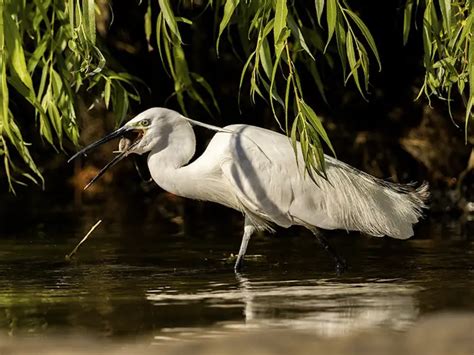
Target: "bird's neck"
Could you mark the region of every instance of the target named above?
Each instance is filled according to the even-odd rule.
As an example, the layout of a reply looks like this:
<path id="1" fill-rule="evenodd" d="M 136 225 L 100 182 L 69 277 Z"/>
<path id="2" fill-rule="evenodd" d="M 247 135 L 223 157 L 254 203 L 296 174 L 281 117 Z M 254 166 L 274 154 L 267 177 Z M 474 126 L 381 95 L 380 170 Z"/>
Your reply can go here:
<path id="1" fill-rule="evenodd" d="M 195 153 L 195 134 L 189 122 L 183 120 L 170 131 L 168 135 L 164 137 L 162 144 L 157 145 L 150 153 L 148 157 L 148 166 L 153 180 L 161 187 L 167 191 L 178 195 L 188 197 L 188 192 L 183 189 L 183 186 L 189 186 L 193 184 L 182 183 L 192 178 L 183 171 L 183 167 L 188 163 Z"/>

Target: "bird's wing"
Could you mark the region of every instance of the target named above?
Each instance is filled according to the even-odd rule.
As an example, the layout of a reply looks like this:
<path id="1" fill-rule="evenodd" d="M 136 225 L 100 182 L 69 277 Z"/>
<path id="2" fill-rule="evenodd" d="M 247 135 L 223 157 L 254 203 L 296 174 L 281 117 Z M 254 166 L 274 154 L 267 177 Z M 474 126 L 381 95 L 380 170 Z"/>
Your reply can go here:
<path id="1" fill-rule="evenodd" d="M 289 208 L 293 199 L 292 178 L 291 170 L 296 167 L 290 145 L 286 139 L 283 146 L 279 135 L 269 131 L 249 126 L 244 126 L 238 134 L 233 134 L 229 139 L 228 157 L 222 161 L 221 166 L 223 175 L 228 182 L 243 211 L 259 226 L 268 227 L 267 221 L 286 227 L 292 225 L 292 219 L 289 213 Z"/>

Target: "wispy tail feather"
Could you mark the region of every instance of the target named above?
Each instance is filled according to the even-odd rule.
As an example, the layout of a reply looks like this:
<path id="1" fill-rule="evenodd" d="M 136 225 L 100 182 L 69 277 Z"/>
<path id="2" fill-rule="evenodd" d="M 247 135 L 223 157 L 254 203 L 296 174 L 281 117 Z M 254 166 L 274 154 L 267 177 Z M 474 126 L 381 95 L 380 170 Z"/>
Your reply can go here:
<path id="1" fill-rule="evenodd" d="M 413 235 L 413 225 L 423 216 L 423 209 L 427 208 L 426 203 L 429 197 L 429 183 L 423 182 L 418 188 L 413 184 L 398 184 L 378 179 L 335 159 L 330 159 L 334 169 L 328 169 L 328 178 L 330 182 L 322 188 L 331 188 L 337 192 L 332 194 L 331 199 L 326 202 L 327 207 L 337 224 L 344 226 L 348 230 L 356 230 L 374 236 L 388 236 L 399 239 L 407 239 Z"/>
<path id="2" fill-rule="evenodd" d="M 429 187 L 429 183 L 425 181 L 423 181 L 421 185 L 413 191 L 411 193 L 413 197 L 417 201 L 420 206 L 420 208 L 427 208 L 426 202 L 427 202 L 430 196 Z"/>

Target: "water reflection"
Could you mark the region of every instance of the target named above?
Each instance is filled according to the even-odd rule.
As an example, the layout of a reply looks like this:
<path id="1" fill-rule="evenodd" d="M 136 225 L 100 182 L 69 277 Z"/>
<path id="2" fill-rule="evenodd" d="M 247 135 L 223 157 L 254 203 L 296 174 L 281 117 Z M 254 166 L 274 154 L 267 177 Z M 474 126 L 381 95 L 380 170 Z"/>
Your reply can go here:
<path id="1" fill-rule="evenodd" d="M 332 262 L 308 233 L 295 228 L 272 235 L 257 235 L 252 240 L 244 275 L 234 275 L 229 255 L 237 250 L 240 244 L 242 218 L 239 214 L 221 215 L 220 209 L 199 210 L 199 205 L 193 204 L 181 221 L 158 217 L 167 213 L 174 216 L 183 214 L 172 210 L 176 203 L 171 201 L 167 210 L 152 213 L 154 204 L 144 204 L 139 208 L 121 208 L 126 204 L 125 199 L 120 203 L 105 204 L 80 212 L 64 209 L 55 214 L 45 210 L 35 223 L 25 223 L 18 230 L 0 223 L 0 335 L 41 335 L 49 333 L 77 333 L 101 337 L 139 337 L 148 336 L 156 342 L 191 339 L 197 337 L 217 337 L 223 334 L 250 331 L 256 328 L 300 329 L 320 335 L 333 336 L 370 328 L 406 329 L 422 315 L 439 310 L 474 310 L 474 244 L 471 233 L 463 232 L 455 221 L 448 225 L 437 222 L 419 229 L 416 238 L 402 242 L 385 239 L 372 239 L 335 232 L 331 236 L 335 245 L 348 260 L 351 267 L 349 272 L 340 277 L 335 276 Z M 64 262 L 64 257 L 100 217 L 105 221 L 82 249 L 76 261 L 69 264 Z"/>
<path id="2" fill-rule="evenodd" d="M 168 305 L 189 307 L 190 304 L 207 308 L 207 313 L 213 309 L 234 308 L 243 310 L 242 319 L 216 322 L 211 329 L 214 334 L 233 330 L 244 331 L 257 328 L 288 328 L 308 331 L 325 336 L 336 336 L 350 333 L 356 330 L 384 327 L 399 330 L 405 329 L 417 319 L 419 311 L 415 296 L 420 287 L 396 280 L 369 280 L 365 282 L 342 282 L 330 279 L 276 280 L 252 280 L 249 276 L 237 275 L 235 286 L 212 282 L 196 285 L 191 292 L 176 288 L 163 288 L 147 290 L 146 298 L 158 307 Z M 169 328 L 165 329 L 166 337 L 159 335 L 155 339 L 181 338 L 209 336 L 205 329 L 197 328 Z"/>

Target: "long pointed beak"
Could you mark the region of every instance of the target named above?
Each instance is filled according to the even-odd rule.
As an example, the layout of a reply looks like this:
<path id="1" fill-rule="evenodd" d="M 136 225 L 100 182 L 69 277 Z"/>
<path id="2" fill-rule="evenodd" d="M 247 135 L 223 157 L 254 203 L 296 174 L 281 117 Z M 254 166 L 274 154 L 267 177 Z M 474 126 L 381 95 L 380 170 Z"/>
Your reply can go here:
<path id="1" fill-rule="evenodd" d="M 123 151 L 101 169 L 97 175 L 91 180 L 89 182 L 83 189 L 84 190 L 88 189 L 90 186 L 104 174 L 106 170 L 114 166 L 125 157 L 126 157 L 128 151 Z"/>
<path id="2" fill-rule="evenodd" d="M 124 126 L 107 135 L 101 139 L 87 146 L 73 155 L 68 161 L 68 163 L 80 156 L 85 155 L 90 151 L 107 142 L 111 140 L 116 138 L 121 137 L 129 130 L 129 127 Z"/>

